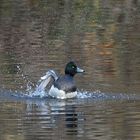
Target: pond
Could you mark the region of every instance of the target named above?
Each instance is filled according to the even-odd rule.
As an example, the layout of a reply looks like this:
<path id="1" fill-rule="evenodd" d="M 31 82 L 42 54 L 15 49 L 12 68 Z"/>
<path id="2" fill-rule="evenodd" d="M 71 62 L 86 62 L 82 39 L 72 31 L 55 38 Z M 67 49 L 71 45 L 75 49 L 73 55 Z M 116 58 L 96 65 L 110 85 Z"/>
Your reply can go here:
<path id="1" fill-rule="evenodd" d="M 140 138 L 140 113 L 139 109 L 140 103 L 140 25 L 140 0 L 134 0 L 115 1 L 109 0 L 55 0 L 19 0 L 1 0 L 0 9 L 0 140 L 42 140 L 59 139 L 64 140 L 77 139 L 88 140 L 86 139 L 101 140 L 131 140 Z M 29 96 L 34 92 L 39 80 L 48 70 L 52 69 L 58 73 L 63 75 L 65 66 L 70 61 L 75 61 L 77 65 L 85 70 L 85 74 L 77 74 L 75 78 L 78 89 L 78 94 L 77 98 L 66 100 L 60 100 L 47 97 L 39 97 Z"/>

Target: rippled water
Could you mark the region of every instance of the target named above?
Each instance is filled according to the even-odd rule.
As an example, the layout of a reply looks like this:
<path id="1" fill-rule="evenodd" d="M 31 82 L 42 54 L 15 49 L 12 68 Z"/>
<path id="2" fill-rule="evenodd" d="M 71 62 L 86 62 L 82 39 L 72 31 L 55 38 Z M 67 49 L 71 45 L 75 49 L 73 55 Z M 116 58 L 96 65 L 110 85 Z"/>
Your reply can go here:
<path id="1" fill-rule="evenodd" d="M 140 90 L 140 11 L 140 0 L 117 1 L 107 0 L 89 0 L 85 1 L 79 0 L 75 1 L 71 0 L 48 1 L 44 0 L 39 1 L 37 0 L 1 0 L 0 5 L 0 140 L 28 140 L 35 139 L 39 140 L 54 139 L 71 139 L 122 140 L 131 140 L 140 138 L 140 114 L 139 110 Z M 87 72 L 83 75 L 77 75 L 75 78 L 79 91 L 77 98 L 68 100 L 61 100 L 51 99 L 47 97 L 42 98 L 38 97 L 28 96 L 34 91 L 39 79 L 50 69 L 62 74 L 66 63 L 72 59 Z"/>

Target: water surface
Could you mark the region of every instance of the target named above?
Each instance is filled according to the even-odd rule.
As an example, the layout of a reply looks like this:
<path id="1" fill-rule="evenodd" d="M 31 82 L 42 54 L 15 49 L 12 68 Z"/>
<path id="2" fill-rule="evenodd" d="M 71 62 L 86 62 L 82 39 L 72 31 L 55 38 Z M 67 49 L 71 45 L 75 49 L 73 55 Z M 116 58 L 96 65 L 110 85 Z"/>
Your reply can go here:
<path id="1" fill-rule="evenodd" d="M 37 139 L 41 140 L 52 139 L 79 139 L 120 140 L 139 139 L 140 123 L 139 101 L 140 85 L 140 7 L 140 0 L 134 0 L 115 1 L 109 0 L 89 0 L 85 1 L 81 0 L 59 0 L 49 1 L 43 0 L 39 1 L 35 0 L 1 0 L 0 5 L 0 125 L 0 139 L 5 140 L 24 140 Z M 85 69 L 86 73 L 75 77 L 79 91 L 78 98 L 64 101 L 47 98 L 34 98 L 23 96 L 29 94 L 29 91 L 35 89 L 38 81 L 50 68 L 63 75 L 65 65 L 69 60 L 74 60 L 81 68 Z"/>

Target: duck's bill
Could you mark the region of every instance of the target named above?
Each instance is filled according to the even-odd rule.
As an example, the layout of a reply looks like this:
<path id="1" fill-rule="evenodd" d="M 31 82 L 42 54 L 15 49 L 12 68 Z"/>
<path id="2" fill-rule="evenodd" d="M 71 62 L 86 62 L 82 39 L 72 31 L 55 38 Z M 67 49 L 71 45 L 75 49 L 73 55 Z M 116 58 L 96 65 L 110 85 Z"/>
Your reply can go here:
<path id="1" fill-rule="evenodd" d="M 81 73 L 86 72 L 84 70 L 77 67 L 77 73 Z"/>

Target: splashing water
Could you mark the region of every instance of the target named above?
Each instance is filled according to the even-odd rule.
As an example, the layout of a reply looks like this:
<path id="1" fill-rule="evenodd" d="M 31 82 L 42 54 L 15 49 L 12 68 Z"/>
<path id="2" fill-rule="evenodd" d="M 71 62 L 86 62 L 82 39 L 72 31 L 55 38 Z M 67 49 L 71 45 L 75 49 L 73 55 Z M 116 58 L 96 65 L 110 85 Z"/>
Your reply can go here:
<path id="1" fill-rule="evenodd" d="M 24 73 L 21 68 L 20 65 L 17 65 L 17 71 L 18 69 L 17 73 L 19 76 L 20 74 L 22 78 L 26 84 L 26 92 L 29 93 L 33 91 L 34 83 L 32 82 L 31 81 Z M 22 88 L 22 87 L 21 86 L 21 88 Z"/>
<path id="2" fill-rule="evenodd" d="M 98 90 L 96 90 L 92 92 L 84 91 L 82 91 L 78 92 L 77 97 L 79 99 L 104 99 L 102 100 L 106 99 L 110 99 L 113 100 L 111 99 L 116 100 L 132 100 L 130 99 L 134 100 L 138 99 L 139 101 L 140 97 L 140 96 L 139 96 L 135 94 L 118 93 L 105 93 Z"/>
<path id="3" fill-rule="evenodd" d="M 52 80 L 57 80 L 58 76 L 56 74 L 53 70 L 48 70 L 50 71 L 46 72 L 46 75 L 42 76 L 38 82 L 38 84 L 36 86 L 35 91 L 29 94 L 31 97 L 36 96 L 43 98 L 44 97 L 48 97 L 49 96 L 47 91 L 46 90 L 48 85 L 51 81 Z"/>

